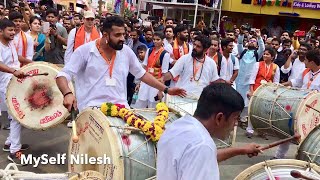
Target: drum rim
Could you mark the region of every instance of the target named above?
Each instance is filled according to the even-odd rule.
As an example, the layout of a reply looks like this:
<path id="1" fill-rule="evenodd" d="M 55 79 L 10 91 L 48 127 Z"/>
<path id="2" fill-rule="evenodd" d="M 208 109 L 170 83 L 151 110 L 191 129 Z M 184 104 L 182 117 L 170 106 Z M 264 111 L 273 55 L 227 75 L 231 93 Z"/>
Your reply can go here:
<path id="1" fill-rule="evenodd" d="M 124 159 L 119 157 L 123 156 L 123 150 L 119 148 L 122 147 L 122 146 L 116 138 L 118 138 L 114 132 L 115 131 L 109 130 L 110 126 L 109 122 L 108 117 L 103 114 L 100 110 L 95 107 L 88 107 L 84 109 L 83 109 L 77 116 L 75 120 L 77 123 L 77 121 L 83 114 L 88 113 L 94 114 L 100 122 L 103 127 L 104 127 L 106 135 L 104 135 L 110 138 L 108 139 L 113 139 L 112 143 L 110 142 L 108 143 L 113 145 L 110 148 L 112 156 L 107 156 L 111 158 L 111 163 L 116 165 L 120 165 L 113 171 L 113 178 L 120 178 L 124 179 L 125 168 L 124 163 Z M 71 154 L 72 144 L 73 144 L 72 137 L 73 136 L 72 132 L 70 132 L 68 150 L 68 156 L 69 158 Z M 68 161 L 68 171 L 72 172 L 71 165 Z M 113 162 L 116 157 L 118 154 L 118 158 L 117 163 Z M 115 172 L 119 172 L 120 176 L 118 177 L 115 176 Z M 105 119 L 100 119 L 100 116 L 104 118 Z M 97 171 L 98 172 L 102 174 L 104 176 L 101 172 Z M 108 135 L 112 134 L 112 136 Z M 76 165 L 74 166 L 78 166 L 80 165 Z M 81 141 L 79 140 L 80 141 L 76 143 L 78 143 Z"/>
<path id="2" fill-rule="evenodd" d="M 300 152 L 302 147 L 305 143 L 309 135 L 313 133 L 315 131 L 320 130 L 320 124 L 319 124 L 311 130 L 308 134 L 299 144 L 297 148 L 297 150 L 295 156 L 296 160 L 298 158 L 299 152 Z M 298 160 L 300 160 L 299 158 Z M 312 163 L 314 163 L 313 161 Z"/>
<path id="3" fill-rule="evenodd" d="M 306 95 L 305 99 L 302 100 L 299 105 L 297 109 L 297 112 L 295 117 L 293 118 L 297 121 L 294 121 L 294 132 L 297 132 L 301 134 L 298 128 L 298 121 L 295 119 L 297 119 L 301 116 L 302 116 L 304 108 L 307 103 L 305 102 L 312 98 L 316 99 L 318 98 L 314 97 L 315 95 L 319 94 L 318 96 L 320 97 L 320 94 L 319 91 L 313 90 L 308 93 L 308 95 Z M 310 130 L 305 137 L 300 136 L 302 137 L 301 138 L 299 144 L 301 144 L 302 140 L 303 142 L 306 137 L 307 137 L 309 133 L 319 125 L 320 125 L 319 123 L 318 125 L 317 125 Z M 320 115 L 320 113 L 317 114 Z"/>
<path id="4" fill-rule="evenodd" d="M 8 102 L 8 92 L 9 88 L 8 88 L 13 82 L 14 76 L 12 76 L 7 86 L 6 93 L 5 101 L 7 108 L 8 114 L 9 114 L 14 118 L 24 127 L 28 129 L 34 130 L 38 131 L 45 130 L 56 127 L 60 124 L 63 123 L 70 114 L 71 113 L 66 113 L 65 115 L 61 117 L 61 120 L 51 126 L 47 127 L 38 128 L 29 126 L 24 123 L 22 123 L 17 119 L 20 119 L 16 117 L 12 111 L 10 107 L 9 109 Z M 22 70 L 31 66 L 38 65 L 44 65 L 49 66 L 57 70 L 57 72 L 61 71 L 62 68 L 61 68 L 54 64 L 46 62 L 40 61 L 35 61 L 37 62 L 33 62 L 26 65 L 19 69 Z M 68 83 L 70 88 L 72 92 L 74 92 L 74 88 L 72 83 Z"/>
<path id="5" fill-rule="evenodd" d="M 255 164 L 249 167 L 236 176 L 234 180 L 243 180 L 247 178 L 248 176 L 254 174 L 252 173 L 262 169 L 263 169 L 266 163 L 271 167 L 273 166 L 284 165 L 291 165 L 303 167 L 309 167 L 319 173 L 320 171 L 320 167 L 314 163 L 310 163 L 305 161 L 294 159 L 277 159 L 275 160 L 269 160 Z"/>

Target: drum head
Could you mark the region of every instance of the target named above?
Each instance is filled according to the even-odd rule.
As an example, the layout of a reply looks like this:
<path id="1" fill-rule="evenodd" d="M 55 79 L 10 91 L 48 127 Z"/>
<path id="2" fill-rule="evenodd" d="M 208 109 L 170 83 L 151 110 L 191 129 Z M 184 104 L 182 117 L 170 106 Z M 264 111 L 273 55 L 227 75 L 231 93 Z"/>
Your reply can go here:
<path id="1" fill-rule="evenodd" d="M 320 122 L 320 93 L 317 91 L 313 91 L 307 95 L 304 101 L 302 101 L 299 107 L 295 123 L 295 132 L 298 132 L 301 136 L 301 140 L 305 139 L 309 132 L 317 126 Z"/>
<path id="2" fill-rule="evenodd" d="M 259 163 L 252 166 L 248 168 L 239 174 L 235 179 L 236 180 L 263 180 L 270 179 L 267 172 L 264 168 L 268 168 L 271 170 L 271 174 L 273 175 L 275 179 L 276 179 L 296 180 L 290 174 L 291 170 L 296 170 L 302 173 L 306 173 L 307 168 L 311 167 L 311 171 L 307 173 L 309 177 L 313 178 L 318 179 L 317 173 L 320 173 L 320 167 L 315 164 L 303 161 L 291 159 L 280 159 L 276 160 L 271 160 Z"/>
<path id="3" fill-rule="evenodd" d="M 70 178 L 68 179 L 71 180 L 103 180 L 107 179 L 100 173 L 95 171 L 92 171 L 88 170 L 90 171 L 85 171 L 80 173 L 77 175 L 73 176 Z"/>
<path id="4" fill-rule="evenodd" d="M 123 159 L 120 159 L 121 154 L 122 150 L 120 150 L 118 143 L 116 134 L 111 131 L 109 121 L 107 121 L 107 117 L 98 109 L 87 108 L 80 113 L 76 119 L 77 135 L 78 133 L 79 141 L 76 143 L 74 143 L 71 138 L 69 146 L 69 171 L 74 172 L 80 172 L 88 170 L 93 170 L 101 173 L 105 176 L 110 179 L 124 179 Z M 93 157 L 100 158 L 98 157 L 105 158 L 111 158 L 100 164 L 93 164 L 82 162 L 77 162 L 76 159 L 71 159 L 79 156 L 83 156 Z"/>
<path id="5" fill-rule="evenodd" d="M 6 97 L 6 101 L 8 108 L 9 113 L 24 126 L 30 129 L 39 130 L 44 130 L 56 125 L 64 121 L 69 114 L 67 110 L 63 105 L 63 96 L 58 88 L 56 84 L 55 78 L 60 69 L 55 65 L 43 62 L 37 62 L 26 65 L 20 69 L 26 74 L 33 74 L 48 73 L 48 76 L 42 75 L 30 77 L 27 77 L 23 79 L 19 79 L 13 76 L 10 81 L 7 88 Z M 72 87 L 71 82 L 68 86 Z"/>

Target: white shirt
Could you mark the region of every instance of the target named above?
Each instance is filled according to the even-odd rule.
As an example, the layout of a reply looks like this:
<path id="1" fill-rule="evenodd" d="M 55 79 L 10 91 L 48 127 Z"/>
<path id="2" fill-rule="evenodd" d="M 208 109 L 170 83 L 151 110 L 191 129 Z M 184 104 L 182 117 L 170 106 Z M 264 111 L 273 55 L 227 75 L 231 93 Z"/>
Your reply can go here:
<path id="1" fill-rule="evenodd" d="M 140 63 L 133 51 L 128 46 L 124 45 L 122 50 L 117 51 L 112 74 L 112 79 L 116 80 L 116 86 L 107 86 L 106 80 L 110 80 L 109 70 L 109 66 L 99 52 L 96 46 L 96 41 L 92 41 L 77 48 L 71 56 L 70 63 L 66 64 L 62 71 L 58 73 L 57 77 L 64 76 L 70 81 L 73 76 L 75 77 L 76 94 L 79 110 L 83 109 L 90 106 L 96 106 L 100 107 L 103 102 L 119 103 L 129 107 L 127 100 L 127 77 L 129 72 L 138 78 L 141 78 L 146 72 Z"/>
<path id="2" fill-rule="evenodd" d="M 73 28 L 70 32 L 68 36 L 67 47 L 65 52 L 64 61 L 66 65 L 68 61 L 69 62 L 70 59 L 74 49 L 75 38 L 76 32 L 76 28 Z M 91 33 L 89 33 L 85 32 L 85 35 L 84 44 L 89 42 L 90 41 Z M 102 37 L 102 35 L 100 32 L 100 37 Z"/>
<path id="3" fill-rule="evenodd" d="M 233 42 L 233 48 L 232 53 L 234 56 L 238 56 L 238 50 L 237 43 Z"/>
<path id="4" fill-rule="evenodd" d="M 300 75 L 301 75 L 304 70 L 306 67 L 305 68 L 305 63 L 300 61 L 299 58 L 296 58 L 294 62 L 293 61 L 293 65 L 291 62 L 288 68 L 286 69 L 284 68 L 284 64 L 281 68 L 281 70 L 284 74 L 288 74 L 291 71 L 290 75 L 288 80 L 291 81 L 289 80 L 295 79 Z"/>
<path id="5" fill-rule="evenodd" d="M 173 55 L 173 48 L 171 44 L 165 39 L 164 40 L 164 49 L 171 55 Z M 193 49 L 192 45 L 191 45 L 187 43 L 188 47 L 189 45 L 189 50 L 188 54 L 191 54 L 192 53 L 192 49 Z M 183 48 L 183 46 L 179 46 L 180 50 L 182 47 L 182 51 L 180 52 L 184 53 Z M 170 63 L 171 63 L 175 60 L 171 58 Z"/>
<path id="6" fill-rule="evenodd" d="M 301 87 L 301 89 L 305 89 L 320 90 L 320 70 L 314 73 L 310 70 L 304 77 L 303 75 L 303 71 L 296 79 L 292 79 L 291 82 L 294 88 L 295 87 Z M 314 75 L 313 78 L 314 78 L 313 81 L 309 80 L 313 77 L 311 76 Z M 308 89 L 308 85 L 309 81 L 311 83 L 309 88 Z"/>
<path id="7" fill-rule="evenodd" d="M 34 59 L 33 58 L 34 52 L 34 42 L 33 38 L 28 34 L 23 32 L 21 32 L 25 34 L 27 42 L 26 57 L 24 57 L 30 60 Z M 15 35 L 14 38 L 13 43 L 15 48 L 16 47 L 18 49 L 17 51 L 19 56 L 22 56 L 23 48 L 23 41 L 21 35 L 21 33 L 19 33 Z"/>
<path id="8" fill-rule="evenodd" d="M 217 157 L 217 149 L 215 144 L 209 133 L 200 121 L 191 116 L 187 115 L 172 123 L 164 132 L 158 143 L 157 150 L 157 180 L 219 180 L 220 178 Z"/>
<path id="9" fill-rule="evenodd" d="M 154 98 L 157 94 L 159 90 L 152 87 L 148 85 L 143 82 L 142 82 L 140 86 L 138 97 L 139 100 L 143 100 L 144 101 L 148 100 L 151 102 L 155 102 L 155 100 Z M 161 68 L 162 74 L 167 73 L 169 68 L 169 65 L 170 57 L 169 53 L 166 53 L 163 58 Z M 150 48 L 146 51 L 146 55 L 144 60 L 143 65 L 146 66 L 148 65 L 148 60 L 149 56 L 148 56 Z"/>
<path id="10" fill-rule="evenodd" d="M 255 84 L 256 76 L 258 75 L 259 67 L 259 62 L 256 62 L 252 71 L 250 72 L 252 73 L 250 77 L 250 81 L 249 79 L 250 84 Z M 273 83 L 279 83 L 280 81 L 280 69 L 277 65 L 276 67 L 276 71 L 273 79 Z M 271 64 L 269 66 L 271 72 L 273 70 L 271 66 Z"/>
<path id="11" fill-rule="evenodd" d="M 0 62 L 6 65 L 11 68 L 15 69 L 19 69 L 20 67 L 20 63 L 18 59 L 18 53 L 17 55 L 16 49 L 12 41 L 11 41 L 8 46 L 5 45 L 0 42 Z M 9 73 L 1 72 L 0 70 L 0 92 L 5 93 L 7 89 L 7 86 L 10 80 L 13 75 Z"/>
<path id="12" fill-rule="evenodd" d="M 235 63 L 233 63 L 231 56 L 232 56 L 230 53 L 228 60 L 223 56 L 222 57 L 220 72 L 220 75 L 221 79 L 228 81 L 230 80 L 233 74 L 234 69 L 235 70 L 239 70 L 239 62 L 238 57 L 237 59 L 234 55 Z"/>
<path id="13" fill-rule="evenodd" d="M 188 95 L 199 97 L 204 87 L 205 87 L 211 83 L 211 82 L 215 81 L 220 78 L 219 77 L 217 71 L 217 66 L 215 62 L 210 57 L 206 56 L 205 55 L 205 60 L 202 67 L 200 63 L 196 61 L 196 65 L 194 68 L 194 60 L 190 53 L 181 57 L 175 64 L 173 68 L 169 70 L 173 77 L 174 78 L 178 76 L 179 75 L 180 76 L 178 81 L 177 82 L 176 87 L 178 87 L 182 88 L 186 90 Z M 199 69 L 193 78 L 194 70 L 197 66 Z"/>

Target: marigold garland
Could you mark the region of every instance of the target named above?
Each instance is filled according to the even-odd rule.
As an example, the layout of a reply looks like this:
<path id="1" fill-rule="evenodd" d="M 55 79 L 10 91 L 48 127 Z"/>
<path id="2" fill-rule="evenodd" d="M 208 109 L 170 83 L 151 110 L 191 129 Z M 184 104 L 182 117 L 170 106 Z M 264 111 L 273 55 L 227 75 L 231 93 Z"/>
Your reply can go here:
<path id="1" fill-rule="evenodd" d="M 108 103 L 104 103 L 102 104 L 100 109 L 106 116 L 119 117 L 123 119 L 127 124 L 136 128 L 138 128 L 148 137 L 146 138 L 151 138 L 152 141 L 158 141 L 163 133 L 165 128 L 165 124 L 168 118 L 169 114 L 169 110 L 166 104 L 162 102 L 161 102 L 156 105 L 157 116 L 155 118 L 153 123 L 149 121 L 144 120 L 127 109 L 126 109 L 124 105 Z"/>

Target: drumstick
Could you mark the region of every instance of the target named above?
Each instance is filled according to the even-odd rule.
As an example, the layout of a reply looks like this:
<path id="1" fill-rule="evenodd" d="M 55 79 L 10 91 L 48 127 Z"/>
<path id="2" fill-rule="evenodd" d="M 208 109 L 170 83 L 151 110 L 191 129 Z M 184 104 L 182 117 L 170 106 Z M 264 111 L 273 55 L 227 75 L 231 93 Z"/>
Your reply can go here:
<path id="1" fill-rule="evenodd" d="M 37 74 L 27 74 L 24 76 L 31 77 L 36 76 L 40 76 L 44 75 L 45 76 L 49 75 L 49 73 L 41 73 Z"/>
<path id="2" fill-rule="evenodd" d="M 79 136 L 78 138 L 76 129 L 75 116 L 75 110 L 73 106 L 72 107 L 71 111 L 72 125 L 72 129 L 73 135 L 72 140 L 75 144 L 76 143 L 79 141 Z"/>
<path id="3" fill-rule="evenodd" d="M 307 180 L 316 180 L 316 179 L 309 177 L 308 177 L 304 175 L 300 172 L 296 170 L 292 170 L 290 173 L 292 177 L 297 178 L 297 179 L 300 178 Z"/>
<path id="4" fill-rule="evenodd" d="M 298 140 L 301 136 L 299 134 L 295 134 L 294 136 L 288 138 L 273 142 L 274 143 L 269 144 L 266 146 L 259 148 L 261 151 L 269 149 L 279 145 L 290 141 L 296 139 L 294 140 Z"/>

